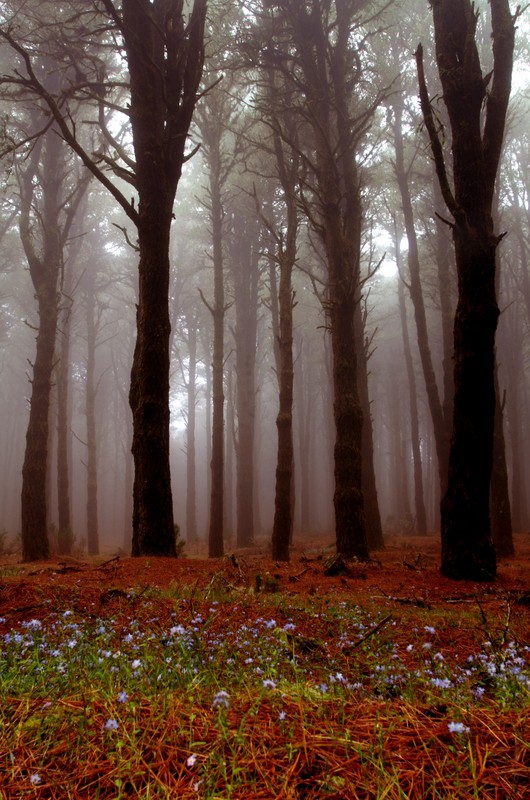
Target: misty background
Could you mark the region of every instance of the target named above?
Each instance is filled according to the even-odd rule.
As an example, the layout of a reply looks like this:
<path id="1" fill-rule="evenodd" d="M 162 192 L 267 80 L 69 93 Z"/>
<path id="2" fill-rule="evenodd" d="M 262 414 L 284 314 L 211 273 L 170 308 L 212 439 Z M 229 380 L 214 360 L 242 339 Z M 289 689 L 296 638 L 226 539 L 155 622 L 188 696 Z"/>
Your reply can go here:
<path id="1" fill-rule="evenodd" d="M 203 552 L 207 541 L 210 488 L 213 323 L 212 152 L 217 147 L 222 207 L 222 240 L 225 299 L 225 538 L 230 547 L 236 544 L 238 516 L 250 510 L 246 541 L 270 539 L 274 512 L 278 395 L 276 340 L 279 275 L 274 243 L 285 225 L 265 113 L 266 94 L 243 33 L 255 22 L 253 4 L 228 12 L 222 3 L 211 2 L 204 94 L 192 126 L 189 150 L 198 149 L 185 166 L 175 204 L 171 248 L 171 461 L 174 514 L 190 554 Z M 384 533 L 418 533 L 418 466 L 428 531 L 438 530 L 440 493 L 433 428 L 420 356 L 403 209 L 403 179 L 412 202 L 430 350 L 441 395 L 449 368 L 447 351 L 448 309 L 454 311 L 456 290 L 450 229 L 446 224 L 419 109 L 413 51 L 421 39 L 427 51 L 433 45 L 428 7 L 409 1 L 387 11 L 366 53 L 366 81 L 382 94 L 361 144 L 360 163 L 363 208 L 362 309 L 377 498 Z M 130 549 L 133 469 L 128 389 L 135 334 L 137 256 L 134 230 L 114 200 L 60 142 L 55 158 L 65 188 L 63 211 L 73 208 L 73 188 L 86 179 L 62 249 L 58 332 L 51 405 L 48 480 L 49 535 L 52 547 L 57 544 L 58 504 L 57 474 L 59 391 L 66 385 L 66 441 L 74 551 L 86 552 L 90 525 L 100 552 Z M 19 102 L 0 97 L 3 125 L 0 212 L 0 527 L 5 545 L 15 548 L 20 526 L 20 495 L 37 320 L 35 293 L 28 269 L 28 236 L 38 252 L 45 246 L 46 151 L 37 158 L 35 141 L 10 151 L 13 128 L 21 132 L 31 127 L 31 106 L 22 95 Z M 507 233 L 499 249 L 499 302 L 501 313 L 497 335 L 498 388 L 514 531 L 528 530 L 529 432 L 530 217 L 529 28 L 524 18 L 519 26 L 512 100 L 497 197 L 498 229 Z M 294 370 L 295 538 L 333 538 L 333 422 L 330 343 L 326 322 L 323 249 L 306 218 L 300 220 L 294 273 Z M 89 99 L 76 105 L 77 127 L 112 164 L 94 126 L 94 102 Z M 131 147 L 130 134 L 119 115 L 109 112 L 105 125 L 124 151 Z M 110 48 L 96 55 L 110 62 L 118 92 L 123 60 Z M 438 80 L 430 57 L 429 84 L 433 93 Z M 28 179 L 32 187 L 29 208 L 24 209 Z M 9 67 L 3 51 L 2 73 Z M 123 192 L 134 192 L 124 180 Z M 488 30 L 481 32 L 487 48 Z"/>

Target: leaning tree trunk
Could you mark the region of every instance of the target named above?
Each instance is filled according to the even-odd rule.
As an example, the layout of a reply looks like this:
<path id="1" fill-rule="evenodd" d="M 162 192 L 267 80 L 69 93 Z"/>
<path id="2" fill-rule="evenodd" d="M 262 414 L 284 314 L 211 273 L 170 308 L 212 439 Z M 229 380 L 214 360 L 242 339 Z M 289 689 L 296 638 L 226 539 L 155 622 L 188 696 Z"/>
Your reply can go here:
<path id="1" fill-rule="evenodd" d="M 493 195 L 500 158 L 511 83 L 514 41 L 514 21 L 507 0 L 490 0 L 491 11 L 494 69 L 489 76 L 483 77 L 475 38 L 477 14 L 469 0 L 434 0 L 433 7 L 437 62 L 452 133 L 453 176 L 454 192 L 450 185 L 438 132 L 424 79 L 421 45 L 416 54 L 420 87 L 420 100 L 444 200 L 453 218 L 452 227 L 458 279 L 458 301 L 454 323 L 454 406 L 447 489 L 441 506 L 442 570 L 448 577 L 475 580 L 493 579 L 496 573 L 496 555 L 491 536 L 489 505 L 495 407 L 495 335 L 499 313 L 496 295 L 496 250 L 501 237 L 495 234 L 492 216 Z"/>

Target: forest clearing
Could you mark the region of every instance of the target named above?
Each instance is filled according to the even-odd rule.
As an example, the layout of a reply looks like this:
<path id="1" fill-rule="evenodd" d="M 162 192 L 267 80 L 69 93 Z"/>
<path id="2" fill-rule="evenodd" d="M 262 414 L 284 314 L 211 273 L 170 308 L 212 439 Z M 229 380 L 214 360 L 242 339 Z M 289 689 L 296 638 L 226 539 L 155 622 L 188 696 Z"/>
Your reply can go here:
<path id="1" fill-rule="evenodd" d="M 0 645 L 1 673 L 0 798 L 23 798 L 389 798 L 504 798 L 530 798 L 530 604 L 528 535 L 517 535 L 515 557 L 501 561 L 495 582 L 453 582 L 439 573 L 439 540 L 434 537 L 391 537 L 371 561 L 336 562 L 333 547 L 323 540 L 294 547 L 290 563 L 272 561 L 266 547 L 236 551 L 222 559 L 101 557 L 20 564 L 13 555 L 0 561 Z"/>

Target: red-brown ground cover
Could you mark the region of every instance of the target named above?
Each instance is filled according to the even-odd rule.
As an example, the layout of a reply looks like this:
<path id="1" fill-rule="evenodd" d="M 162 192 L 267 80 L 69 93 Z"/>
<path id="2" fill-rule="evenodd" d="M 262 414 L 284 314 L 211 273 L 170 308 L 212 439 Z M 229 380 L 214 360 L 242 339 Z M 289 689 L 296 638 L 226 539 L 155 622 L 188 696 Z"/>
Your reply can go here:
<path id="1" fill-rule="evenodd" d="M 338 658 L 357 657 L 356 641 L 348 654 L 325 614 L 321 619 L 289 613 L 290 599 L 294 608 L 304 596 L 317 606 L 340 601 L 370 610 L 381 622 L 366 633 L 366 638 L 382 636 L 387 621 L 407 619 L 407 625 L 396 625 L 392 638 L 404 648 L 415 620 L 419 626 L 432 622 L 441 629 L 445 613 L 461 611 L 463 623 L 452 627 L 450 639 L 444 638 L 443 651 L 461 662 L 488 637 L 530 644 L 530 536 L 521 534 L 516 540 L 516 558 L 501 562 L 497 579 L 489 583 L 454 582 L 443 577 L 438 570 L 439 544 L 435 537 L 390 537 L 385 550 L 375 554 L 369 563 L 349 563 L 335 575 L 331 545 L 321 542 L 297 543 L 290 564 L 272 563 L 266 547 L 230 552 L 224 559 L 210 560 L 193 556 L 178 559 L 106 557 L 95 559 L 58 558 L 47 562 L 22 565 L 14 555 L 0 561 L 0 615 L 8 627 L 27 619 L 45 619 L 52 612 L 70 611 L 89 618 L 137 619 L 140 624 L 152 624 L 152 602 L 156 602 L 157 626 L 174 623 L 175 597 L 187 598 L 179 608 L 179 623 L 211 607 L 212 598 L 221 597 L 216 614 L 208 620 L 208 630 L 222 635 L 272 609 L 279 626 L 289 618 L 297 620 L 293 647 L 306 648 L 315 664 L 325 656 L 319 652 L 319 640 L 326 638 L 326 660 L 336 652 Z M 530 799 L 530 722 L 515 709 L 502 712 L 486 705 L 471 712 L 474 735 L 462 757 L 462 775 L 457 792 L 449 775 L 447 794 L 428 794 L 434 776 L 443 787 L 445 765 L 451 748 L 444 709 L 428 707 L 420 701 L 414 709 L 396 699 L 388 713 L 382 707 L 383 698 L 358 701 L 353 698 L 342 705 L 339 717 L 350 719 L 359 748 L 373 740 L 374 729 L 380 727 L 384 750 L 399 767 L 399 787 L 388 791 L 387 798 L 472 797 Z M 329 734 L 329 719 L 320 735 L 300 727 L 297 737 L 298 756 L 289 760 L 287 773 L 264 705 L 249 721 L 248 748 L 243 747 L 240 766 L 254 776 L 253 790 L 236 789 L 231 798 L 378 798 L 377 790 L 354 757 L 348 758 Z M 188 773 L 183 768 L 177 773 L 169 767 L 171 756 L 164 747 L 164 737 L 154 732 L 150 763 L 145 767 L 167 786 L 169 797 L 201 796 L 192 790 Z M 198 714 L 192 721 L 206 743 L 213 734 Z M 67 743 L 58 742 L 56 758 L 68 770 Z M 335 776 L 325 793 L 321 794 L 320 772 Z M 0 782 L 0 798 L 7 800 L 19 796 L 6 786 L 3 795 Z M 171 724 L 171 714 L 186 715 L 190 711 L 174 705 L 166 723 Z M 94 781 L 101 781 L 102 768 L 93 762 Z M 49 787 L 40 797 L 62 797 Z M 446 769 L 453 771 L 460 756 L 456 753 Z M 263 747 L 272 755 L 269 763 L 263 761 Z M 84 774 L 84 785 L 91 787 L 91 776 Z M 146 707 L 144 725 L 149 725 L 149 712 Z M 88 790 L 79 797 L 96 796 Z M 255 751 L 257 734 L 261 751 Z M 406 785 L 407 795 L 399 794 Z"/>
<path id="2" fill-rule="evenodd" d="M 56 601 L 69 607 L 87 608 L 94 602 L 101 607 L 111 600 L 119 600 L 121 590 L 149 588 L 187 587 L 200 593 L 214 583 L 227 588 L 251 588 L 267 593 L 278 591 L 288 595 L 321 596 L 343 594 L 353 603 L 363 603 L 369 598 L 396 603 L 426 605 L 468 603 L 476 598 L 498 599 L 530 592 L 530 534 L 516 536 L 516 557 L 500 562 L 497 579 L 487 583 L 457 582 L 445 578 L 439 571 L 439 543 L 437 537 L 390 537 L 383 551 L 377 551 L 370 562 L 348 564 L 348 571 L 334 575 L 324 574 L 333 554 L 332 544 L 312 541 L 295 544 L 290 563 L 272 562 L 266 546 L 242 550 L 232 549 L 224 559 L 208 559 L 193 555 L 177 559 L 143 557 L 137 558 L 114 556 L 91 558 L 57 557 L 46 562 L 22 564 L 17 556 L 0 557 L 0 614 L 4 615 L 43 611 Z"/>

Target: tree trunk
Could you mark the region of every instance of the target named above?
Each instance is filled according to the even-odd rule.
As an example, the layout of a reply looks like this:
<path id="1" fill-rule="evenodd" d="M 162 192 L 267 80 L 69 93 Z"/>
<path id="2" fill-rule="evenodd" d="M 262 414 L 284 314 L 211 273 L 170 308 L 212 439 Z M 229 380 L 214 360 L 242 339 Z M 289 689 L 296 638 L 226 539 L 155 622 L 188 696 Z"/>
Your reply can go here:
<path id="1" fill-rule="evenodd" d="M 73 538 L 71 515 L 70 490 L 70 464 L 69 453 L 70 411 L 69 395 L 70 383 L 70 352 L 72 309 L 72 301 L 69 295 L 71 288 L 69 280 L 63 291 L 63 298 L 60 357 L 57 375 L 57 485 L 58 507 L 58 553 L 67 555 L 71 553 Z"/>
<path id="2" fill-rule="evenodd" d="M 164 197 L 160 183 L 150 191 L 151 203 L 146 198 L 140 206 L 139 243 L 140 249 L 139 272 L 139 294 L 137 314 L 137 337 L 133 360 L 129 398 L 133 417 L 133 437 L 132 450 L 135 468 L 133 492 L 133 528 L 132 555 L 176 556 L 169 458 L 169 343 L 170 328 L 168 305 L 169 277 L 169 233 L 171 222 L 173 197 Z"/>
<path id="3" fill-rule="evenodd" d="M 192 313 L 187 313 L 186 322 L 188 334 L 188 356 L 187 405 L 186 449 L 186 540 L 188 545 L 197 545 L 197 540 L 196 489 L 196 415 L 197 393 L 196 379 L 197 357 L 197 317 Z"/>
<path id="4" fill-rule="evenodd" d="M 97 555 L 99 551 L 98 510 L 97 456 L 96 405 L 96 399 L 97 389 L 95 375 L 95 363 L 97 339 L 96 282 L 96 266 L 92 265 L 86 274 L 85 289 L 87 336 L 87 349 L 85 395 L 85 402 L 87 446 L 87 551 L 89 555 Z"/>
<path id="5" fill-rule="evenodd" d="M 243 216 L 242 210 L 238 210 L 233 219 L 233 236 L 238 237 L 232 240 L 231 252 L 234 286 L 236 322 L 235 333 L 236 361 L 236 407 L 237 415 L 236 470 L 237 546 L 248 546 L 254 542 L 254 453 L 256 394 L 256 348 L 258 311 L 259 227 L 257 223 Z"/>
<path id="6" fill-rule="evenodd" d="M 353 319 L 356 333 L 356 351 L 358 355 L 357 374 L 357 381 L 363 419 L 362 432 L 362 485 L 367 542 L 369 549 L 380 550 L 384 548 L 384 543 L 374 464 L 373 427 L 368 380 L 368 360 L 367 345 L 365 341 L 365 315 L 362 316 L 358 308 Z"/>
<path id="7" fill-rule="evenodd" d="M 37 144 L 21 183 L 21 203 L 20 232 L 37 298 L 39 319 L 35 359 L 33 367 L 29 422 L 26 435 L 26 447 L 22 473 L 22 486 L 21 505 L 23 561 L 29 561 L 48 558 L 49 546 L 47 531 L 47 481 L 50 399 L 58 315 L 58 293 L 62 251 L 59 224 L 62 176 L 62 143 L 54 128 L 48 132 L 42 145 Z M 42 254 L 37 254 L 33 244 L 36 222 L 32 219 L 34 195 L 34 180 L 41 151 L 43 156 L 41 185 L 43 194 L 43 205 L 39 215 L 42 221 Z"/>
<path id="8" fill-rule="evenodd" d="M 195 0 L 186 28 L 182 16 L 182 3 L 177 0 L 150 3 L 145 0 L 123 0 L 123 33 L 129 71 L 131 92 L 130 113 L 135 155 L 135 180 L 139 201 L 137 218 L 139 254 L 139 288 L 137 314 L 137 338 L 133 360 L 129 398 L 133 417 L 133 453 L 135 468 L 133 495 L 133 530 L 132 555 L 176 556 L 169 457 L 169 350 L 170 324 L 168 303 L 169 283 L 169 244 L 174 200 L 183 165 L 186 140 L 196 102 L 204 55 L 203 38 L 206 3 L 202 0 Z"/>
<path id="9" fill-rule="evenodd" d="M 441 505 L 442 572 L 455 579 L 490 580 L 496 575 L 496 556 L 491 537 L 489 506 L 495 407 L 495 335 L 499 311 L 497 303 L 495 279 L 497 246 L 500 240 L 493 230 L 492 207 L 495 184 L 500 158 L 511 83 L 514 40 L 514 22 L 507 0 L 490 0 L 494 64 L 493 77 L 483 78 L 475 37 L 477 14 L 469 0 L 434 0 L 433 7 L 437 62 L 452 133 L 454 195 L 449 183 L 442 150 L 424 79 L 421 46 L 417 52 L 421 104 L 443 196 L 454 221 L 452 226 L 458 279 L 458 301 L 454 324 L 454 406 L 447 489 Z M 493 84 L 487 97 L 486 88 L 491 79 Z"/>
<path id="10" fill-rule="evenodd" d="M 212 314 L 214 327 L 212 369 L 212 438 L 211 461 L 211 490 L 209 536 L 209 558 L 222 557 L 224 553 L 224 395 L 224 336 L 225 314 L 224 279 L 224 265 L 222 243 L 223 213 L 221 191 L 221 139 L 222 131 L 210 131 L 206 139 L 210 189 L 210 210 L 212 230 L 212 240 L 214 276 L 214 306 L 210 310 Z"/>
<path id="11" fill-rule="evenodd" d="M 406 318 L 406 309 L 403 282 L 399 279 L 398 291 L 401 325 L 409 394 L 409 404 L 411 423 L 411 445 L 413 462 L 414 480 L 415 522 L 415 530 L 418 535 L 425 535 L 427 531 L 427 524 L 424 498 L 421 454 L 418 415 L 418 408 L 416 382 Z"/>
<path id="12" fill-rule="evenodd" d="M 495 295 L 495 281 L 496 243 L 487 227 L 474 236 L 466 231 L 463 237 L 455 227 L 455 245 L 457 266 L 459 271 L 460 293 L 454 324 L 454 380 L 455 392 L 448 486 L 442 501 L 442 571 L 450 577 L 477 580 L 494 579 L 496 571 L 495 551 L 491 538 L 489 507 L 490 480 L 492 466 L 495 405 L 494 374 L 494 345 L 498 311 Z"/>
<path id="13" fill-rule="evenodd" d="M 275 495 L 275 508 L 272 539 L 272 556 L 274 560 L 288 561 L 293 519 L 293 466 L 294 456 L 292 419 L 293 397 L 293 296 L 291 278 L 295 255 L 296 224 L 292 232 L 292 247 L 280 257 L 279 314 L 280 329 L 279 346 L 280 355 L 279 390 L 279 407 L 276 421 L 278 440 Z M 296 214 L 294 207 L 292 213 Z"/>
<path id="14" fill-rule="evenodd" d="M 46 486 L 48 455 L 49 417 L 51 380 L 54 358 L 54 351 L 57 322 L 57 303 L 56 282 L 52 280 L 51 285 L 42 285 L 37 288 L 37 294 L 39 314 L 39 328 L 37 336 L 35 361 L 33 367 L 30 413 L 26 437 L 26 448 L 22 474 L 23 480 L 21 501 L 22 527 L 23 561 L 31 561 L 49 558 L 49 546 L 47 532 L 47 517 Z"/>

